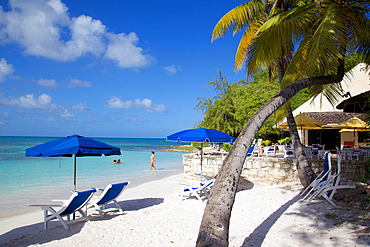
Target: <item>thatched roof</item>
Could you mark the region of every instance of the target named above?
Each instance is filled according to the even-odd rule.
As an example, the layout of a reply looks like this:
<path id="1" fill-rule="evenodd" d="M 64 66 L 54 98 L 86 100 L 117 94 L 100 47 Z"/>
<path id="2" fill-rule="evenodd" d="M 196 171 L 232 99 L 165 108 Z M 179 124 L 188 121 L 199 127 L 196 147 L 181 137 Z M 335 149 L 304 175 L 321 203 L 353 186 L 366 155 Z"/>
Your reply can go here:
<path id="1" fill-rule="evenodd" d="M 366 112 L 370 110 L 370 108 L 366 103 L 366 102 L 368 99 L 370 94 L 370 90 L 368 91 L 363 93 L 345 100 L 340 103 L 340 104 L 335 107 L 338 109 L 343 109 L 344 112 L 357 112 L 361 113 Z"/>
<path id="2" fill-rule="evenodd" d="M 364 120 L 366 114 L 362 113 L 358 113 L 342 112 L 301 112 L 304 114 L 312 118 L 323 122 L 327 124 L 338 124 L 344 122 L 353 117 L 357 117 L 361 119 L 362 120 Z"/>

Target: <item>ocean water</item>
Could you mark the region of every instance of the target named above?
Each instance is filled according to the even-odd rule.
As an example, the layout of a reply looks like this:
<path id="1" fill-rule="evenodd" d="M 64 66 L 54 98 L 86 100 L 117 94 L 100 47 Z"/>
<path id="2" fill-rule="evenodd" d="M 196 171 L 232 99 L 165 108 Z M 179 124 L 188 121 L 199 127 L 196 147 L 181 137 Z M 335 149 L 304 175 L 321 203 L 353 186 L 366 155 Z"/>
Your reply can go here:
<path id="1" fill-rule="evenodd" d="M 25 149 L 46 142 L 57 139 L 49 137 L 0 137 L 0 218 L 8 217 L 37 209 L 27 205 L 34 204 L 51 204 L 50 199 L 67 199 L 73 187 L 73 158 L 65 157 L 25 157 Z M 158 149 L 168 149 L 172 146 L 187 144 L 176 142 L 167 142 L 163 139 L 155 138 L 92 138 L 120 148 L 122 155 L 118 156 L 83 157 L 77 157 L 77 190 L 85 190 L 94 187 L 105 188 L 107 184 L 130 181 L 130 187 L 149 181 L 159 179 L 183 172 L 182 153 L 167 151 L 162 151 Z M 149 170 L 149 163 L 151 151 L 156 151 L 156 170 Z M 111 164 L 114 159 L 120 159 L 122 164 Z"/>

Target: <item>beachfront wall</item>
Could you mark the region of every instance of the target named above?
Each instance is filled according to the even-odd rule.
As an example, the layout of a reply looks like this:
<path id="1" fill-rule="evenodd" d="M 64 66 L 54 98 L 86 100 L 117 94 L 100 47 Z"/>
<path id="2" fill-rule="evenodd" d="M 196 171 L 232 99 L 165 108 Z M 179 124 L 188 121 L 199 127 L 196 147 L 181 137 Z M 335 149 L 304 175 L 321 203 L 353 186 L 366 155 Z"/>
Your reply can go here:
<path id="1" fill-rule="evenodd" d="M 245 160 L 241 176 L 252 182 L 260 181 L 263 182 L 275 182 L 294 181 L 299 179 L 296 159 L 273 158 L 267 157 L 260 158 L 256 157 L 250 157 Z M 202 174 L 206 176 L 216 177 L 223 161 L 227 157 L 220 155 L 203 155 L 202 164 Z M 199 174 L 201 173 L 200 158 L 202 156 L 195 154 L 183 154 L 183 161 L 185 176 L 190 177 L 195 173 Z"/>
<path id="2" fill-rule="evenodd" d="M 296 181 L 301 181 L 302 173 L 297 163 L 297 159 L 289 159 L 270 157 L 250 157 L 245 160 L 241 176 L 252 182 L 265 182 L 276 183 Z M 226 158 L 226 156 L 216 155 L 203 155 L 202 164 L 202 170 L 200 165 L 201 163 L 200 155 L 196 154 L 184 154 L 183 157 L 184 172 L 186 177 L 191 177 L 195 174 L 199 174 L 202 172 L 203 175 L 212 177 L 216 177 L 224 159 Z M 366 161 L 348 160 L 341 160 L 341 177 L 347 180 L 355 181 L 362 174 L 366 171 L 368 165 Z M 323 160 L 309 160 L 315 173 L 318 174 L 323 170 Z M 332 159 L 333 173 L 337 166 L 337 159 Z"/>
<path id="3" fill-rule="evenodd" d="M 341 168 L 340 174 L 341 178 L 344 182 L 349 181 L 356 181 L 360 179 L 363 175 L 367 173 L 368 168 L 369 164 L 367 161 L 349 160 L 341 160 L 340 166 Z M 310 160 L 313 169 L 316 174 L 319 174 L 323 169 L 323 160 Z M 332 173 L 336 172 L 338 161 L 337 159 L 332 159 Z"/>

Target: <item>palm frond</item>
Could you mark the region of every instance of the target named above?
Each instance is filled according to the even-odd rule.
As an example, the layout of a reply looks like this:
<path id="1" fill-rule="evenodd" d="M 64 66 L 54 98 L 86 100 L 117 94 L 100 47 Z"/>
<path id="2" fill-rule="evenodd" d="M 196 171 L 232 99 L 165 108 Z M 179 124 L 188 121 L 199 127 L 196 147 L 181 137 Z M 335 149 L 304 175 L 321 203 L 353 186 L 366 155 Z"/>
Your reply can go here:
<path id="1" fill-rule="evenodd" d="M 216 39 L 224 36 L 228 30 L 233 30 L 233 35 L 248 26 L 250 23 L 255 21 L 256 17 L 258 18 L 261 14 L 261 10 L 264 6 L 263 1 L 257 0 L 253 0 L 240 5 L 233 9 L 226 14 L 221 18 L 213 29 L 212 36 L 211 40 L 214 41 Z"/>
<path id="2" fill-rule="evenodd" d="M 293 49 L 293 45 L 299 37 L 299 33 L 302 28 L 312 23 L 312 18 L 313 6 L 306 6 L 304 7 L 297 7 L 296 9 L 279 14 L 266 21 L 257 32 L 253 43 L 248 51 L 247 56 L 248 56 L 246 64 L 248 68 L 254 64 L 266 64 L 278 58 L 283 57 L 290 56 Z M 250 68 L 248 71 L 252 71 Z"/>
<path id="3" fill-rule="evenodd" d="M 234 69 L 236 71 L 238 71 L 242 69 L 244 65 L 245 59 L 246 61 L 247 51 L 248 49 L 251 44 L 254 37 L 258 29 L 261 25 L 261 22 L 255 22 L 250 24 L 249 28 L 246 30 L 242 36 L 237 49 L 235 58 Z"/>
<path id="4" fill-rule="evenodd" d="M 338 59 L 344 59 L 345 54 L 345 50 L 342 50 L 342 47 L 348 48 L 349 40 L 347 34 L 347 19 L 345 16 L 345 7 L 339 4 L 332 4 L 324 11 L 322 11 L 322 16 L 318 15 L 319 21 L 315 32 L 310 38 L 310 48 L 308 52 L 309 56 L 307 58 L 308 67 L 315 68 L 322 74 L 326 73 L 331 70 L 332 70 L 338 66 Z"/>

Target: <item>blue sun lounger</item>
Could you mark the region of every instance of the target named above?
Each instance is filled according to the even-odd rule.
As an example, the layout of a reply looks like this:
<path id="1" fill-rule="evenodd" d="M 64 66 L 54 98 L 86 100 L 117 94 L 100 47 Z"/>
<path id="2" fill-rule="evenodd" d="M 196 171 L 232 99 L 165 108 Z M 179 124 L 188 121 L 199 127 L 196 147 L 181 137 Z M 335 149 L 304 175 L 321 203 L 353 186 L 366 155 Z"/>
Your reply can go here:
<path id="1" fill-rule="evenodd" d="M 81 220 L 88 220 L 87 216 L 82 209 L 87 203 L 96 191 L 95 189 L 80 192 L 74 191 L 68 200 L 51 200 L 54 201 L 60 201 L 63 203 L 59 205 L 29 205 L 35 207 L 41 207 L 42 210 L 44 210 L 44 230 L 47 230 L 48 222 L 54 219 L 58 219 L 65 229 L 68 230 L 69 228 L 68 224 Z M 70 215 L 76 213 L 74 212 L 79 212 L 82 216 L 78 219 L 70 220 Z M 62 207 L 58 211 L 54 209 L 56 207 Z M 67 220 L 64 220 L 63 217 L 67 217 Z"/>
<path id="2" fill-rule="evenodd" d="M 319 175 L 312 181 L 310 185 L 305 188 L 305 189 L 301 194 L 301 196 L 304 196 L 304 200 L 308 199 L 312 194 L 313 193 L 321 186 L 332 176 L 331 171 L 331 153 L 327 152 L 324 155 L 324 165 L 323 169 Z"/>
<path id="3" fill-rule="evenodd" d="M 338 160 L 336 173 L 328 177 L 326 180 L 319 184 L 319 185 L 313 194 L 308 197 L 308 201 L 310 202 L 314 199 L 320 197 L 322 197 L 335 207 L 337 206 L 334 201 L 333 199 L 334 195 L 338 189 L 353 189 L 357 186 L 353 185 L 347 184 L 340 184 L 341 180 L 341 174 L 340 176 L 341 166 L 341 152 L 338 152 Z"/>
<path id="4" fill-rule="evenodd" d="M 94 207 L 99 213 L 101 216 L 109 212 L 116 211 L 123 212 L 123 210 L 116 200 L 123 192 L 127 186 L 131 182 L 122 182 L 124 183 L 109 184 L 104 190 L 102 189 L 96 188 L 96 190 L 101 191 L 103 192 L 98 196 L 94 195 L 90 202 L 88 203 L 87 207 L 90 208 Z M 113 207 L 107 208 L 107 204 L 111 203 L 109 202 L 113 202 L 116 206 L 115 208 Z"/>
<path id="5" fill-rule="evenodd" d="M 190 184 L 180 183 L 181 187 L 181 201 L 186 195 L 187 193 L 188 197 L 194 196 L 200 201 L 201 201 L 207 197 L 209 193 L 209 192 L 213 185 L 215 181 L 215 177 L 211 179 L 206 181 L 205 182 L 198 185 L 194 185 Z"/>

